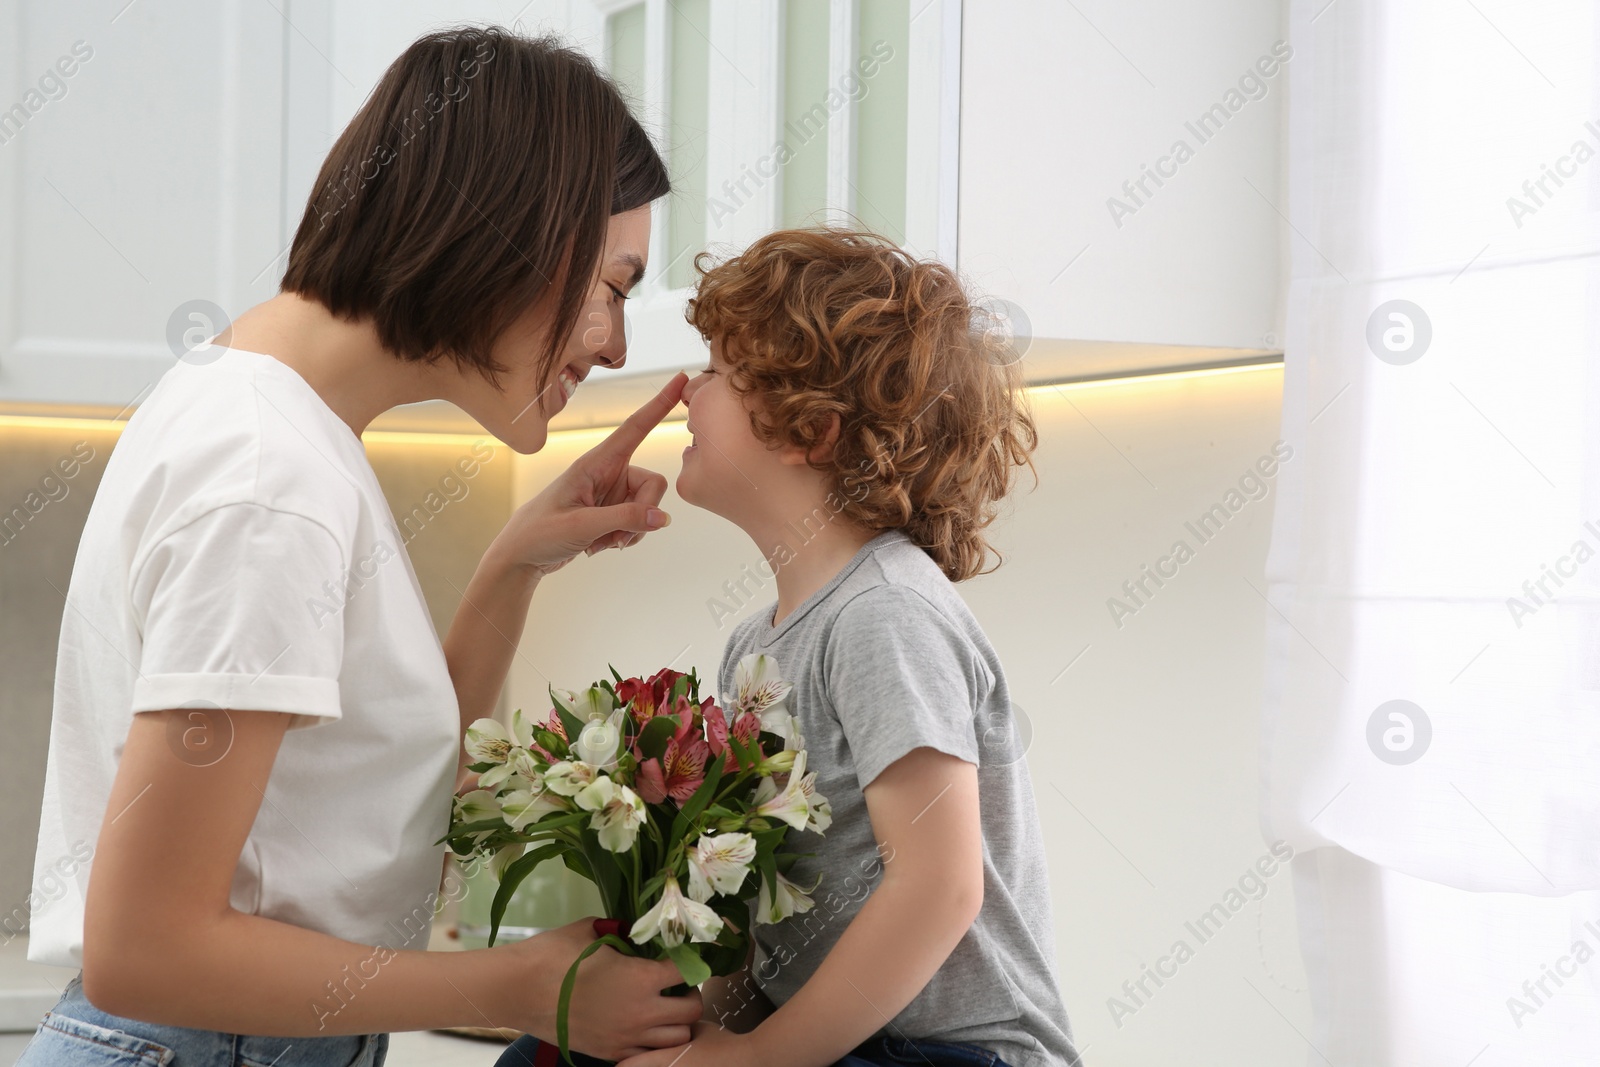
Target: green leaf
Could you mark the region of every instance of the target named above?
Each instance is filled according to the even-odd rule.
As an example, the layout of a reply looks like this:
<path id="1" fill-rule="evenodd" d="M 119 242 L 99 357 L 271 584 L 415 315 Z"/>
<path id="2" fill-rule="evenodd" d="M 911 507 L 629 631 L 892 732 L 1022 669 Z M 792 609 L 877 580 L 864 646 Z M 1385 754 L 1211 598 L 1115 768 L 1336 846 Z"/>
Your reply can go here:
<path id="1" fill-rule="evenodd" d="M 552 691 L 551 696 L 552 704 L 566 732 L 569 744 L 575 742 L 581 733 L 585 723 L 575 715 L 564 708 L 556 701 Z"/>
<path id="2" fill-rule="evenodd" d="M 620 684 L 624 679 L 614 667 L 608 664 L 608 669 L 612 675 L 615 682 Z"/>
<path id="3" fill-rule="evenodd" d="M 577 957 L 569 968 L 562 982 L 558 997 L 558 1007 L 556 1023 L 557 1042 L 562 1059 L 572 1067 L 577 1067 L 571 1056 L 569 1045 L 569 1021 L 570 1003 L 579 967 L 582 962 L 603 946 L 610 945 L 626 955 L 637 955 L 634 946 L 614 934 L 606 934 L 590 943 Z"/>
<path id="4" fill-rule="evenodd" d="M 608 851 L 599 842 L 597 832 L 585 826 L 580 835 L 583 851 L 591 877 L 600 892 L 606 915 L 610 917 L 618 917 L 621 911 L 623 881 L 616 863 L 605 857 Z"/>
<path id="5" fill-rule="evenodd" d="M 769 853 L 764 855 L 758 853 L 756 860 L 757 867 L 766 883 L 769 895 L 775 897 L 776 893 L 776 878 L 777 870 L 773 855 Z"/>
<path id="6" fill-rule="evenodd" d="M 688 943 L 665 947 L 665 953 L 676 965 L 685 982 L 692 986 L 698 986 L 711 977 L 711 969 L 701 957 L 698 951 Z"/>
<path id="7" fill-rule="evenodd" d="M 640 752 L 644 757 L 658 759 L 662 757 L 672 736 L 680 726 L 676 719 L 669 715 L 659 715 L 649 720 L 639 735 L 637 745 Z"/>
<path id="8" fill-rule="evenodd" d="M 513 861 L 507 868 L 501 879 L 490 909 L 491 932 L 488 942 L 489 947 L 494 946 L 499 926 L 511 899 L 518 887 L 539 864 L 570 847 L 564 842 L 557 842 L 534 850 Z"/>

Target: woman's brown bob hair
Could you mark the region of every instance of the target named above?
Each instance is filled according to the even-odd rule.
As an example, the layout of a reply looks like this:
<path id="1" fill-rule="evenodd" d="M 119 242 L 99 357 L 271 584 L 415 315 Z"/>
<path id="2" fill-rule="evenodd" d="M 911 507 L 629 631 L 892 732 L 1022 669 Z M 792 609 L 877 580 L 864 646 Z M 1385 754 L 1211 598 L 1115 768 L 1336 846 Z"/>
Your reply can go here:
<path id="1" fill-rule="evenodd" d="M 540 381 L 552 374 L 600 264 L 609 217 L 647 204 L 671 190 L 665 164 L 617 90 L 588 57 L 553 37 L 527 38 L 498 27 L 463 27 L 423 35 L 395 60 L 336 142 L 321 169 L 291 249 L 281 289 L 318 300 L 336 315 L 349 319 L 369 316 L 383 345 L 402 359 L 434 362 L 446 356 L 482 372 L 496 387 L 507 368 L 493 359 L 490 346 L 506 327 L 556 285 L 550 330 L 540 366 Z"/>
<path id="2" fill-rule="evenodd" d="M 999 567 L 1002 558 L 984 536 L 1021 465 L 1030 468 L 1039 437 L 1025 398 L 1016 354 L 987 308 L 969 298 L 956 272 L 939 262 L 914 258 L 884 236 L 835 228 L 776 231 L 760 238 L 737 256 L 708 268 L 709 253 L 699 253 L 693 262 L 702 276 L 685 316 L 707 341 L 720 339 L 730 387 L 747 402 L 753 434 L 767 446 L 791 445 L 805 448 L 813 468 L 829 473 L 841 515 L 867 530 L 901 529 L 931 556 L 948 578 L 957 582 Z M 815 459 L 837 419 L 839 431 L 830 451 Z"/>

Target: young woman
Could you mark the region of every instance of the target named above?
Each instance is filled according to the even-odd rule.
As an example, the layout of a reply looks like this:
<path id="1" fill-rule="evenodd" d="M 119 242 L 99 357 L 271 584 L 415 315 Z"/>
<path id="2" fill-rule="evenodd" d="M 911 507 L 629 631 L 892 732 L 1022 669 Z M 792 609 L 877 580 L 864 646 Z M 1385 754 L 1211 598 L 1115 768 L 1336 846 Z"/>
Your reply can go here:
<path id="1" fill-rule="evenodd" d="M 502 640 L 437 639 L 403 544 L 358 436 L 376 415 L 397 404 L 444 397 L 520 454 L 542 448 L 549 422 L 592 369 L 623 364 L 622 302 L 644 271 L 651 201 L 669 191 L 664 165 L 614 88 L 580 52 L 495 29 L 457 29 L 420 38 L 388 71 L 329 154 L 294 240 L 280 294 L 243 314 L 204 356 L 174 365 L 130 419 L 106 468 L 80 543 L 64 613 L 36 871 L 75 870 L 63 893 L 32 914 L 30 960 L 82 968 L 24 1053 L 20 1064 L 337 1065 L 382 1063 L 390 1030 L 493 1024 L 552 1038 L 557 989 L 569 964 L 593 936 L 587 922 L 488 950 L 426 953 L 454 787 L 467 783 L 460 753 L 464 724 L 491 713 L 540 578 L 582 553 L 631 543 L 669 520 L 659 509 L 665 478 L 629 465 L 634 446 L 679 401 L 682 375 L 512 518 L 487 551 L 459 609 Z M 575 1048 L 610 1059 L 687 1041 L 701 998 L 659 995 L 680 980 L 671 962 L 630 959 L 606 950 L 582 966 L 570 1031 Z"/>

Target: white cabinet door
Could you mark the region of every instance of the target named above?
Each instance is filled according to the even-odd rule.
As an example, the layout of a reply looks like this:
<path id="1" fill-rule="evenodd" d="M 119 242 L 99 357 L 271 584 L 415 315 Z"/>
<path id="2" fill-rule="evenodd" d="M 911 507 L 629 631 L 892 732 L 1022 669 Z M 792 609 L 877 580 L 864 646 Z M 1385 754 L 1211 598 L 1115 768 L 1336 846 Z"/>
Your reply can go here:
<path id="1" fill-rule="evenodd" d="M 1116 364 L 1119 344 L 1135 364 L 1166 359 L 1194 363 L 1230 354 L 1206 349 L 1280 350 L 1280 241 L 1300 241 L 1284 223 L 1287 191 L 1280 180 L 1289 47 L 1285 13 L 1277 0 L 1195 4 L 1189 0 L 1041 2 L 1034 0 L 987 0 L 967 4 L 964 12 L 959 247 L 961 266 L 977 283 L 1021 308 L 1035 341 L 1026 358 L 1037 376 L 1067 376 Z"/>
<path id="2" fill-rule="evenodd" d="M 111 414 L 136 402 L 173 361 L 168 328 L 197 329 L 198 300 L 236 309 L 272 293 L 278 280 L 269 266 L 283 244 L 282 113 L 285 41 L 293 31 L 273 5 L 255 0 L 168 0 L 92 5 L 0 0 L 0 403 L 17 411 L 43 402 L 94 407 Z"/>

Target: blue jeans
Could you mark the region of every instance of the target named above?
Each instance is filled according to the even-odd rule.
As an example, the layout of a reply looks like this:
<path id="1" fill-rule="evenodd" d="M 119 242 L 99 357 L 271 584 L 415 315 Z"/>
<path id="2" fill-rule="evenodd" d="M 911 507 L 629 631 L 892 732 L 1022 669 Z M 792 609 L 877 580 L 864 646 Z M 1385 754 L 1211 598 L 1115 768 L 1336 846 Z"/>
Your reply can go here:
<path id="1" fill-rule="evenodd" d="M 923 1067 L 1009 1067 L 995 1052 L 973 1045 L 922 1039 L 911 1039 L 884 1036 L 867 1039 L 833 1067 L 898 1067 L 914 1063 Z M 511 1044 L 496 1063 L 496 1067 L 532 1067 L 541 1042 L 531 1035 L 524 1035 Z M 573 1052 L 573 1060 L 580 1067 L 602 1067 L 610 1062 Z"/>
<path id="2" fill-rule="evenodd" d="M 385 1062 L 389 1034 L 283 1038 L 234 1034 L 149 1023 L 108 1014 L 94 1007 L 82 993 L 81 972 L 69 984 L 55 1006 L 44 1017 L 15 1067 L 270 1067 L 380 1067 Z"/>

